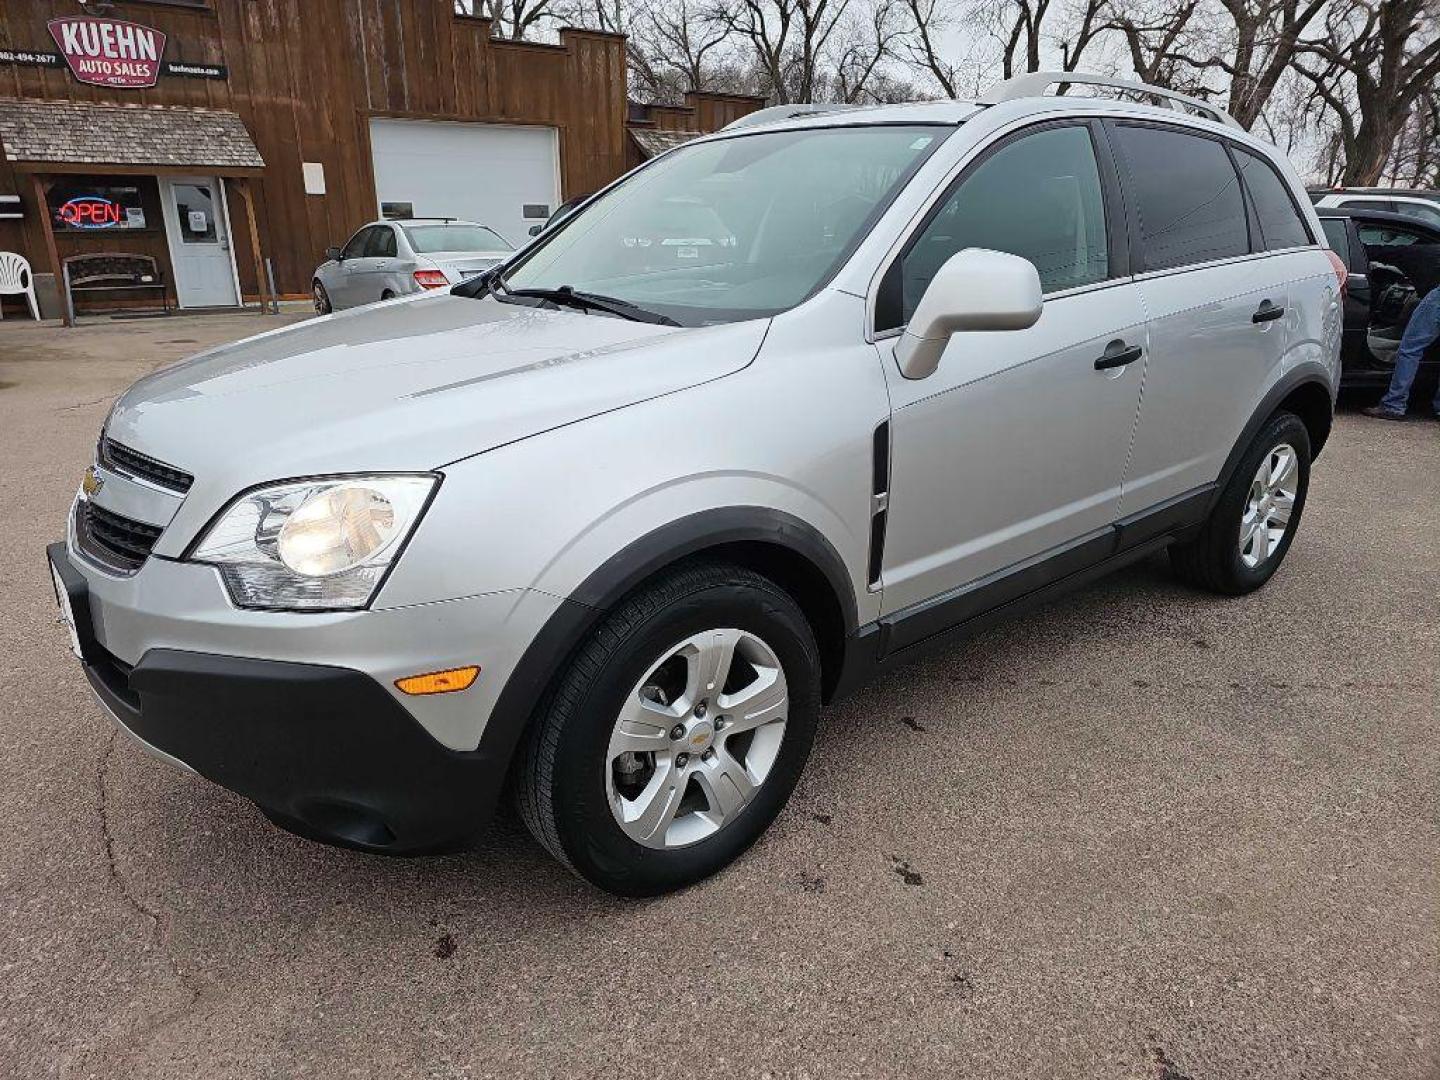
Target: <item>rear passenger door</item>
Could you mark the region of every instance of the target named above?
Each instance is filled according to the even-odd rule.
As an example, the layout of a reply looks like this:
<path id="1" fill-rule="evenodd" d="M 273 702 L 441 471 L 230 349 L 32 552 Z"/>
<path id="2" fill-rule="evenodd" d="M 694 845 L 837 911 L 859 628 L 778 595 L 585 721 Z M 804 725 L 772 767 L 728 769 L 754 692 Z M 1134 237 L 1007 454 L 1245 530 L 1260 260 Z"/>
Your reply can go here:
<path id="1" fill-rule="evenodd" d="M 892 647 L 899 648 L 965 616 L 965 605 L 981 592 L 980 579 L 1015 571 L 1028 560 L 1061 554 L 1084 561 L 1095 549 L 1075 541 L 1093 540 L 1103 547 L 1117 512 L 1125 461 L 1139 396 L 1145 337 L 1145 317 L 1128 266 L 1113 166 L 1099 126 L 1080 120 L 1026 128 L 990 146 L 959 174 L 887 268 L 876 299 L 875 324 L 891 394 L 891 476 L 881 572 L 886 613 L 913 607 L 948 592 L 953 603 L 926 604 L 896 622 Z M 1037 267 L 1046 299 L 1040 320 L 1028 330 L 953 334 L 934 373 L 921 380 L 900 376 L 886 335 L 904 326 L 940 265 L 964 248 L 989 248 L 1025 257 Z"/>
<path id="2" fill-rule="evenodd" d="M 1314 244 L 1284 184 L 1266 162 L 1236 149 L 1238 164 L 1227 140 L 1207 132 L 1156 123 L 1124 121 L 1107 124 L 1117 150 L 1130 214 L 1136 281 L 1148 316 L 1150 344 L 1134 444 L 1124 486 L 1124 514 L 1134 514 L 1199 490 L 1217 479 L 1225 460 L 1282 361 L 1296 313 L 1292 308 L 1291 281 L 1314 271 L 1314 259 L 1302 259 L 1303 266 L 1287 267 L 1284 252 Z M 1241 180 L 1241 167 L 1264 197 L 1250 213 Z M 1273 235 L 1268 243 L 1260 228 L 1259 212 L 1270 215 Z"/>

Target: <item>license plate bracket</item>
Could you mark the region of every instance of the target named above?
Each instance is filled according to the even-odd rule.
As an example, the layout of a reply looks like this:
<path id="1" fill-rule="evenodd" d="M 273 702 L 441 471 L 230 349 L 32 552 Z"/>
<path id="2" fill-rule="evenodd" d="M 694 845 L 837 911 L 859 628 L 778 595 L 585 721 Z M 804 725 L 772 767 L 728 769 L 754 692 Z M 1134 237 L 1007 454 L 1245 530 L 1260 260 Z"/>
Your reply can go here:
<path id="1" fill-rule="evenodd" d="M 59 614 L 57 620 L 67 630 L 69 650 L 82 662 L 87 662 L 94 649 L 94 641 L 88 590 L 85 580 L 70 564 L 64 543 L 54 543 L 47 548 L 47 560 Z"/>

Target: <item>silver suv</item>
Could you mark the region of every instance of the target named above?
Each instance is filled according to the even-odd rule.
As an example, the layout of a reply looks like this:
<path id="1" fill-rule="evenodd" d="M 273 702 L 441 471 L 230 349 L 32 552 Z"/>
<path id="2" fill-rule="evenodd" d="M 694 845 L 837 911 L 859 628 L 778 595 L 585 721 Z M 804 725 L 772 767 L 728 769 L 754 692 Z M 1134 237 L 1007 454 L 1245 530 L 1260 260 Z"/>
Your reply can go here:
<path id="1" fill-rule="evenodd" d="M 604 890 L 640 896 L 687 885 L 735 860 L 778 815 L 802 772 L 824 702 L 944 636 L 968 633 L 1164 547 L 1182 579 L 1223 594 L 1249 593 L 1278 570 L 1301 520 L 1311 463 L 1329 435 L 1339 360 L 1341 281 L 1299 180 L 1278 151 L 1184 100 L 1167 107 L 1048 95 L 1028 77 L 976 102 L 770 113 L 672 151 L 623 178 L 496 270 L 452 289 L 324 318 L 218 349 L 139 381 L 114 406 L 51 566 L 86 678 L 120 725 L 160 756 L 247 796 L 285 829 L 374 852 L 451 848 L 473 837 L 509 788 L 529 829 L 560 861 Z M 667 206 L 666 243 L 642 244 L 657 205 Z M 720 221 L 731 243 L 697 243 Z"/>

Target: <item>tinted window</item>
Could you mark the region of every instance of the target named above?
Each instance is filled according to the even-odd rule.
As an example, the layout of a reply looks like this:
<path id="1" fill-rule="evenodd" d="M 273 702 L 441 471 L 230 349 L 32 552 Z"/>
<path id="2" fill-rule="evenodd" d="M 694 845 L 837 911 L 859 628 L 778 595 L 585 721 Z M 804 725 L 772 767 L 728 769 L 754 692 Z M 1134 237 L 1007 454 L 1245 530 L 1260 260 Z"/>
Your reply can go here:
<path id="1" fill-rule="evenodd" d="M 391 228 L 383 226 L 377 226 L 371 228 L 371 235 L 366 245 L 364 254 L 368 257 L 392 257 L 396 255 L 397 249 L 396 239 Z"/>
<path id="2" fill-rule="evenodd" d="M 1311 239 L 1285 183 L 1269 163 L 1254 155 L 1237 147 L 1234 154 L 1259 219 L 1266 250 L 1278 250 L 1311 244 Z"/>
<path id="3" fill-rule="evenodd" d="M 1349 254 L 1348 233 L 1345 220 L 1336 218 L 1322 218 L 1321 223 L 1328 246 L 1349 263 Z"/>
<path id="4" fill-rule="evenodd" d="M 1360 241 L 1367 246 L 1394 246 L 1433 242 L 1429 237 L 1395 225 L 1366 223 L 1357 225 Z"/>
<path id="5" fill-rule="evenodd" d="M 1398 202 L 1395 204 L 1397 212 L 1434 225 L 1440 225 L 1440 207 L 1433 206 L 1410 202 Z"/>
<path id="6" fill-rule="evenodd" d="M 1383 199 L 1348 199 L 1337 204 L 1342 208 L 1380 210 L 1388 212 L 1395 212 L 1395 205 L 1392 201 Z"/>
<path id="7" fill-rule="evenodd" d="M 1143 270 L 1164 269 L 1242 255 L 1249 252 L 1248 228 L 1238 177 L 1223 146 L 1218 141 L 1165 129 L 1122 125 L 1116 129 L 1119 144 L 1127 163 L 1130 189 L 1139 216 Z"/>
<path id="8" fill-rule="evenodd" d="M 936 272 L 951 256 L 966 248 L 986 248 L 1023 256 L 1037 267 L 1044 291 L 1051 292 L 1104 280 L 1110 272 L 1102 190 L 1091 137 L 1085 126 L 1067 126 L 1037 132 L 1005 145 L 986 158 L 948 197 L 902 257 L 902 322 L 908 320 Z"/>
<path id="9" fill-rule="evenodd" d="M 347 258 L 356 258 L 362 255 L 375 227 L 366 227 L 358 231 L 346 244 L 342 251 L 342 257 Z"/>

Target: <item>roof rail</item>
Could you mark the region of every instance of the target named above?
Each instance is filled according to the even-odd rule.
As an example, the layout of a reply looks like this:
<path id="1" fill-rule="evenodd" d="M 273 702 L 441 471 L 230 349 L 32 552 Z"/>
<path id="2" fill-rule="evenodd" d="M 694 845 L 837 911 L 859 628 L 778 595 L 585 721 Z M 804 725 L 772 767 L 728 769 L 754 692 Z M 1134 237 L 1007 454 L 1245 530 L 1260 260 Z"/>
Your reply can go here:
<path id="1" fill-rule="evenodd" d="M 1047 87 L 1064 84 L 1080 84 L 1106 87 L 1145 97 L 1155 98 L 1171 109 L 1182 111 L 1182 104 L 1195 110 L 1205 117 L 1243 130 L 1240 124 L 1222 108 L 1201 99 L 1165 88 L 1136 81 L 1079 72 L 1039 71 L 1020 75 L 993 85 L 977 101 L 983 105 L 993 105 L 1016 99 L 1043 96 Z"/>
<path id="2" fill-rule="evenodd" d="M 747 114 L 725 125 L 721 130 L 726 131 L 772 123 L 776 123 L 809 115 L 834 112 L 857 108 L 862 106 L 843 104 L 807 104 L 797 103 L 769 107 Z"/>

